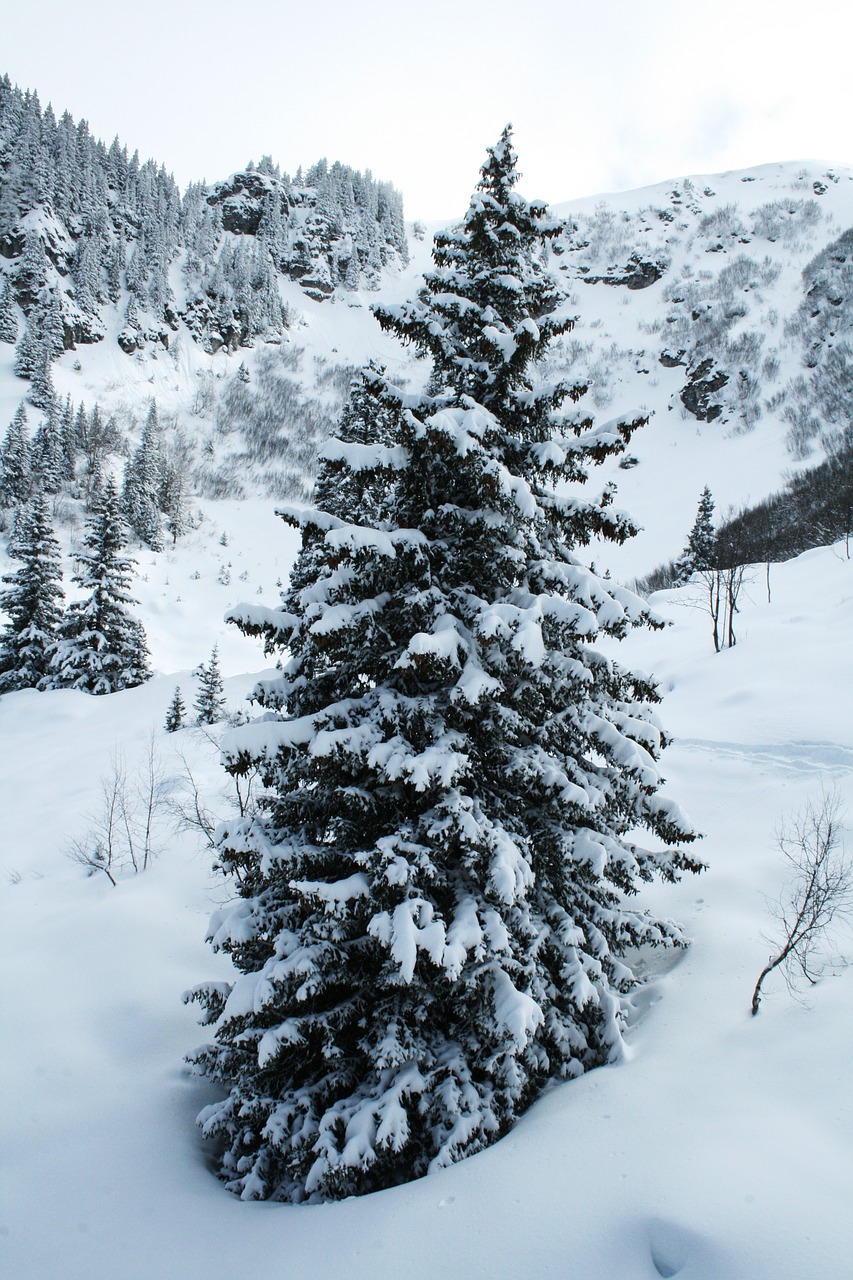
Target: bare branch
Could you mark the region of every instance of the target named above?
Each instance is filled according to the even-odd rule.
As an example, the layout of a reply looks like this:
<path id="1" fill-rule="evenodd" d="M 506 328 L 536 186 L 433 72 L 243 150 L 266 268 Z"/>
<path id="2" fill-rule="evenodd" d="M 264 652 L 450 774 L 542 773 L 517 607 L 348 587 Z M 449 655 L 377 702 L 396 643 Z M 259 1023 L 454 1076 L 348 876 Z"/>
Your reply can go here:
<path id="1" fill-rule="evenodd" d="M 183 767 L 181 778 L 181 792 L 179 796 L 170 795 L 165 801 L 165 807 L 172 817 L 176 829 L 182 831 L 192 830 L 200 834 L 206 846 L 212 850 L 215 846 L 215 831 L 218 824 L 218 817 L 204 804 L 201 791 L 188 760 L 182 752 L 177 752 Z"/>
<path id="2" fill-rule="evenodd" d="M 763 982 L 777 968 L 781 969 L 789 990 L 795 993 L 800 976 L 813 986 L 823 972 L 834 926 L 850 922 L 853 917 L 853 864 L 845 854 L 841 834 L 842 822 L 839 797 L 835 791 L 823 792 L 819 804 L 810 803 L 777 833 L 777 845 L 793 870 L 792 878 L 777 902 L 771 904 L 771 912 L 780 924 L 783 940 L 762 970 L 753 992 L 751 1013 L 758 1014 Z"/>

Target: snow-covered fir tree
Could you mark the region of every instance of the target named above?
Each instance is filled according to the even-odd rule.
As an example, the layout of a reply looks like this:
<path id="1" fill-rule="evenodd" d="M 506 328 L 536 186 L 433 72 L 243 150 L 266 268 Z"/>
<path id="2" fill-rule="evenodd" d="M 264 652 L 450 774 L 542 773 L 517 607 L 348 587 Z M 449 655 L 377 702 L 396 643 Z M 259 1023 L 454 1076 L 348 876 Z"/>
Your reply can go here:
<path id="1" fill-rule="evenodd" d="M 341 436 L 325 447 L 315 509 L 283 513 L 303 526 L 303 546 L 281 609 L 244 605 L 232 616 L 246 632 L 264 634 L 268 651 L 290 651 L 282 671 L 254 691 L 264 715 L 225 737 L 222 752 L 232 773 L 257 768 L 266 788 L 260 814 L 224 824 L 219 836 L 218 863 L 233 877 L 239 900 L 214 915 L 209 936 L 215 948 L 229 952 L 241 976 L 232 984 L 206 984 L 188 994 L 204 1006 L 216 1040 L 193 1055 L 196 1069 L 227 1084 L 229 1096 L 201 1112 L 203 1131 L 221 1143 L 221 1177 L 243 1198 L 317 1200 L 367 1192 L 418 1177 L 495 1142 L 553 1079 L 569 1079 L 620 1054 L 622 998 L 635 982 L 625 953 L 638 944 L 680 945 L 681 932 L 631 901 L 641 882 L 699 867 L 678 845 L 695 837 L 677 806 L 660 795 L 657 757 L 665 742 L 655 716 L 656 686 L 599 654 L 594 642 L 652 620 L 640 598 L 597 577 L 575 555 L 595 534 L 621 542 L 635 530 L 612 506 L 610 490 L 593 500 L 557 494 L 558 481 L 584 482 L 589 466 L 623 450 L 638 422 L 622 421 L 596 428 L 570 408 L 581 388 L 535 385 L 534 361 L 572 321 L 542 261 L 543 245 L 556 228 L 544 210 L 515 194 L 515 158 L 508 130 L 490 151 L 463 227 L 437 238 L 434 269 L 417 301 L 379 314 L 380 321 L 434 360 L 430 397 L 405 398 L 372 370 L 362 381 Z M 361 429 L 371 415 L 379 429 L 371 438 Z"/>
<path id="2" fill-rule="evenodd" d="M 0 342 L 13 344 L 17 342 L 18 334 L 18 327 L 14 296 L 7 277 L 3 276 L 0 280 Z"/>
<path id="3" fill-rule="evenodd" d="M 0 595 L 0 605 L 10 618 L 0 637 L 0 693 L 27 688 L 43 689 L 52 687 L 53 679 L 51 664 L 62 614 L 62 576 L 59 545 L 54 535 L 47 498 L 41 490 L 36 490 L 27 506 L 20 509 L 9 553 L 23 562 L 17 571 L 4 576 L 3 581 L 9 585 Z"/>
<path id="4" fill-rule="evenodd" d="M 54 495 L 60 492 L 66 469 L 66 459 L 64 454 L 60 410 L 54 399 L 48 407 L 48 413 L 35 432 L 30 448 L 30 465 L 32 474 L 37 476 L 41 487 L 48 495 Z"/>
<path id="5" fill-rule="evenodd" d="M 217 723 L 224 717 L 226 705 L 224 695 L 224 687 L 219 666 L 218 644 L 214 644 L 209 662 L 200 664 L 197 673 L 199 683 L 197 697 L 194 704 L 198 723 L 210 725 Z"/>
<path id="6" fill-rule="evenodd" d="M 20 404 L 6 432 L 0 452 L 0 506 L 5 508 L 17 506 L 27 501 L 31 486 L 30 453 L 27 432 L 27 417 L 25 407 Z"/>
<path id="7" fill-rule="evenodd" d="M 131 528 L 152 550 L 159 551 L 163 547 L 159 501 L 162 479 L 160 435 L 156 401 L 152 400 L 143 429 L 139 445 L 133 456 L 126 465 L 122 495 L 123 510 Z"/>
<path id="8" fill-rule="evenodd" d="M 683 552 L 677 563 L 678 577 L 679 582 L 687 582 L 694 572 L 701 572 L 714 566 L 716 553 L 716 535 L 714 523 L 715 506 L 710 489 L 706 484 L 700 497 L 696 517 Z"/>
<path id="9" fill-rule="evenodd" d="M 130 558 L 122 554 L 125 546 L 126 528 L 121 514 L 118 490 L 110 477 L 88 522 L 83 551 L 79 556 L 80 569 L 73 580 L 89 594 L 67 606 L 52 664 L 55 686 L 78 689 L 98 695 L 138 686 L 150 677 L 149 657 L 143 625 L 129 612 L 128 606 L 135 602 L 129 592 L 133 566 Z"/>
<path id="10" fill-rule="evenodd" d="M 186 707 L 182 695 L 180 687 L 175 688 L 172 700 L 167 711 L 164 726 L 167 732 L 173 733 L 179 730 L 183 725 L 186 712 Z"/>
<path id="11" fill-rule="evenodd" d="M 31 386 L 29 394 L 29 400 L 35 407 L 48 411 L 51 407 L 55 398 L 55 391 L 52 378 L 51 367 L 51 356 L 47 339 L 42 339 L 38 345 L 31 377 Z"/>
<path id="12" fill-rule="evenodd" d="M 29 324 L 26 324 L 18 339 L 14 365 L 14 371 L 18 376 L 29 379 L 33 377 L 36 369 L 39 356 L 39 344 L 38 339 L 34 337 Z"/>

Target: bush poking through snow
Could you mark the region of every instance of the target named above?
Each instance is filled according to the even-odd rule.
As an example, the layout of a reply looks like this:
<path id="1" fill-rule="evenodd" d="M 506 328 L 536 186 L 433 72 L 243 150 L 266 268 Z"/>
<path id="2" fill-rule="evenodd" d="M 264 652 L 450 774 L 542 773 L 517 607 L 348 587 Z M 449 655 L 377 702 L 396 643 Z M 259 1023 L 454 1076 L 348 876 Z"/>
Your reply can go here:
<path id="1" fill-rule="evenodd" d="M 82 837 L 71 839 L 66 847 L 68 856 L 92 874 L 103 872 L 115 888 L 117 873 L 130 867 L 134 873 L 147 870 L 157 852 L 159 823 L 164 811 L 164 774 L 152 729 L 147 741 L 144 755 L 135 780 L 129 782 L 125 758 L 118 749 L 113 753 L 109 771 L 100 779 L 101 799 L 99 807 L 90 817 L 88 829 Z"/>

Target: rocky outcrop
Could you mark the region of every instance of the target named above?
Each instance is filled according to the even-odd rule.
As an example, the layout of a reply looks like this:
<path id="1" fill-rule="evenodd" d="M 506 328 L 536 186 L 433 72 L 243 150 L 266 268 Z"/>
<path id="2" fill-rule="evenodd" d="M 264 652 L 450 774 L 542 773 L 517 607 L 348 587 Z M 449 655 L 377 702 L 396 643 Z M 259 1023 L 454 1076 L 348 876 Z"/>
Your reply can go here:
<path id="1" fill-rule="evenodd" d="M 639 290 L 647 288 L 662 278 L 665 268 L 658 262 L 641 260 L 637 255 L 632 255 L 624 269 L 597 276 L 586 274 L 580 276 L 586 284 L 594 284 L 601 283 L 612 286 L 622 286 L 632 290 Z"/>
<path id="2" fill-rule="evenodd" d="M 703 361 L 689 372 L 687 381 L 680 397 L 686 409 L 700 421 L 711 421 L 721 416 L 723 406 L 712 399 L 729 381 L 728 375 L 720 370 L 714 371 L 713 362 L 710 358 Z"/>
<path id="3" fill-rule="evenodd" d="M 287 197 L 282 183 L 268 175 L 253 171 L 235 173 L 228 179 L 214 186 L 207 198 L 208 204 L 221 207 L 222 222 L 225 230 L 240 235 L 256 235 L 261 223 L 265 204 L 277 190 L 280 194 L 285 214 L 288 207 Z"/>

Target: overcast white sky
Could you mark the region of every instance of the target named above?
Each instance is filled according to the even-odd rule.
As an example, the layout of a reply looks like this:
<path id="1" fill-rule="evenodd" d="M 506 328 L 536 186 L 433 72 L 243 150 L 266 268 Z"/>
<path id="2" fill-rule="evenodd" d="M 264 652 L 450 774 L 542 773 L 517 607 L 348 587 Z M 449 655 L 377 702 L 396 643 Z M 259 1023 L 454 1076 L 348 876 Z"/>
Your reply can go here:
<path id="1" fill-rule="evenodd" d="M 167 165 L 183 188 L 191 179 L 217 180 L 267 152 L 290 173 L 324 155 L 372 172 L 402 188 L 408 218 L 449 219 L 463 214 L 485 151 L 509 120 L 514 124 L 525 195 L 555 202 L 677 177 L 780 160 L 813 159 L 853 164 L 853 80 L 849 69 L 853 12 L 845 0 L 714 0 L 713 4 L 627 0 L 418 0 L 146 0 L 138 5 L 109 0 L 31 0 L 4 13 L 1 66 L 21 88 L 35 88 L 43 103 L 87 119 L 94 133 L 109 142 L 114 137 Z"/>

